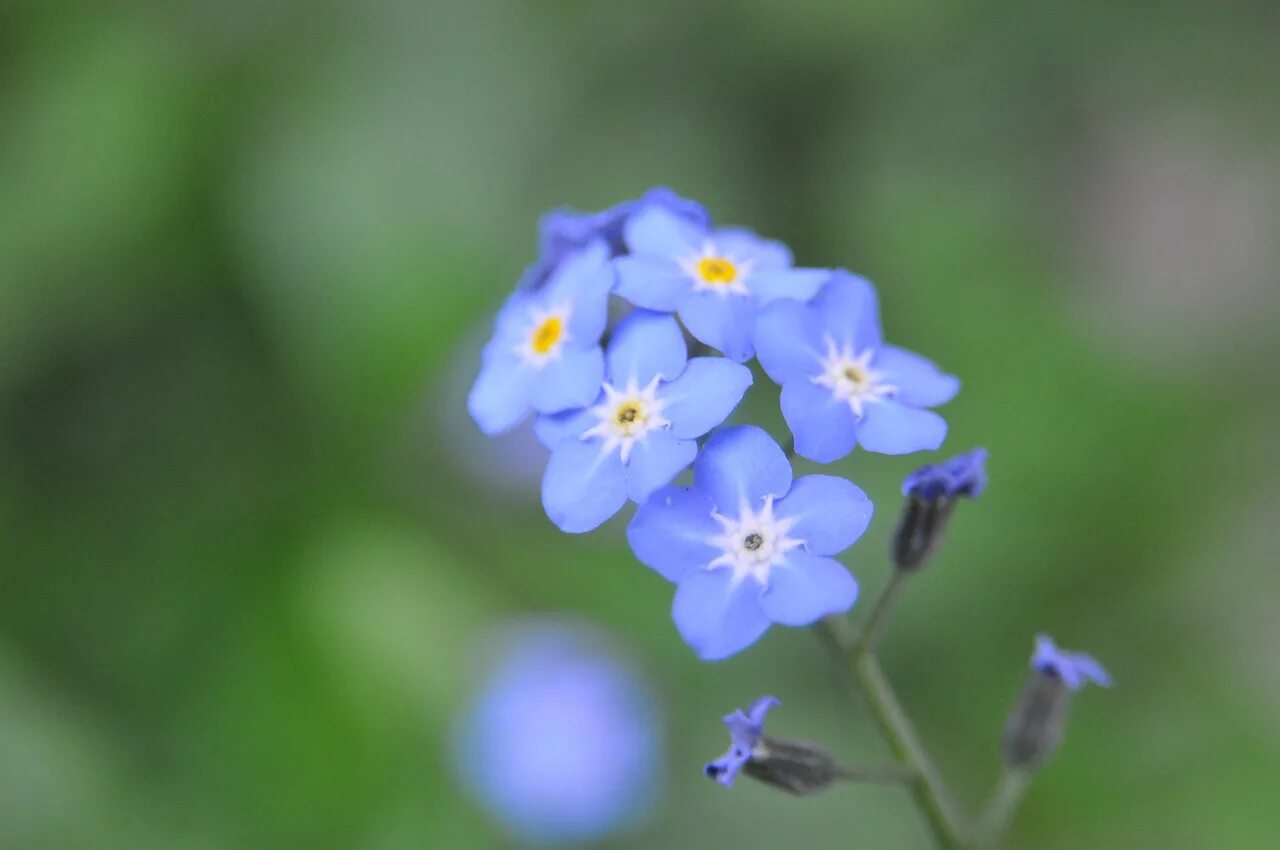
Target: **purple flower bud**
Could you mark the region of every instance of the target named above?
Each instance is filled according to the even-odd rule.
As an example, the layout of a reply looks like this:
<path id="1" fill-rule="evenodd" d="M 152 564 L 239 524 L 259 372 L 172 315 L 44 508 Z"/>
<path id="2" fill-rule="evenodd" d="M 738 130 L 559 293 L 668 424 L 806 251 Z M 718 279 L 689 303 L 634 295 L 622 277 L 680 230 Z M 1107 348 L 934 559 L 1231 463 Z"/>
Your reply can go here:
<path id="1" fill-rule="evenodd" d="M 1047 635 L 1039 635 L 1031 664 L 1033 673 L 1006 724 L 1003 739 L 1004 761 L 1012 767 L 1023 769 L 1038 769 L 1052 759 L 1061 745 L 1069 712 L 1072 694 L 1090 681 L 1108 687 L 1111 679 L 1099 663 L 1088 655 L 1061 651 Z"/>
<path id="2" fill-rule="evenodd" d="M 916 470 L 903 481 L 903 493 L 906 499 L 893 541 L 892 554 L 895 566 L 902 570 L 917 570 L 923 567 L 936 551 L 958 498 L 976 498 L 986 488 L 987 480 L 985 469 L 986 449 L 979 449 L 954 457 L 937 466 L 929 465 Z"/>
<path id="3" fill-rule="evenodd" d="M 804 797 L 823 791 L 833 783 L 846 777 L 846 773 L 829 753 L 814 744 L 777 740 L 763 734 L 764 719 L 770 709 L 781 704 L 775 697 L 765 696 L 756 701 L 746 713 L 739 710 L 723 718 L 731 733 L 731 747 L 721 758 L 705 766 L 705 775 L 730 788 L 740 773 L 790 794 Z"/>

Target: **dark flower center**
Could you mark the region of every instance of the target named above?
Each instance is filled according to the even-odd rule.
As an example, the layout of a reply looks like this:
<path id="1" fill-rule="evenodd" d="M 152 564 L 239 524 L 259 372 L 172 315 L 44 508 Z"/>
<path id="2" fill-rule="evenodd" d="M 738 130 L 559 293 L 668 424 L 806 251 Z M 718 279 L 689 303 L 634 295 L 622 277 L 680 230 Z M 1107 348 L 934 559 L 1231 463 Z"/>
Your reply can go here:
<path id="1" fill-rule="evenodd" d="M 640 411 L 636 404 L 625 404 L 617 411 L 617 421 L 622 424 L 632 424 L 638 419 Z"/>
<path id="2" fill-rule="evenodd" d="M 752 532 L 746 536 L 743 542 L 744 547 L 749 551 L 757 551 L 763 545 L 764 541 L 763 537 L 758 533 Z"/>

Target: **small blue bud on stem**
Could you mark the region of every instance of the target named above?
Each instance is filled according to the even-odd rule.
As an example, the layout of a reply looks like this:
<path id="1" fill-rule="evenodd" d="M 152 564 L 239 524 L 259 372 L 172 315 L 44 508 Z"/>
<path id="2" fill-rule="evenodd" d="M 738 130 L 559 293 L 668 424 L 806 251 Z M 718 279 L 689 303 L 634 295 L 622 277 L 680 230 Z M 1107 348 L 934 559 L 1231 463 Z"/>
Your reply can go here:
<path id="1" fill-rule="evenodd" d="M 986 486 L 985 460 L 988 453 L 981 448 L 971 452 L 953 458 L 937 466 L 926 466 L 912 473 L 903 483 L 903 491 L 906 501 L 892 542 L 892 558 L 896 569 L 905 572 L 921 570 L 936 553 L 958 498 L 976 498 Z"/>

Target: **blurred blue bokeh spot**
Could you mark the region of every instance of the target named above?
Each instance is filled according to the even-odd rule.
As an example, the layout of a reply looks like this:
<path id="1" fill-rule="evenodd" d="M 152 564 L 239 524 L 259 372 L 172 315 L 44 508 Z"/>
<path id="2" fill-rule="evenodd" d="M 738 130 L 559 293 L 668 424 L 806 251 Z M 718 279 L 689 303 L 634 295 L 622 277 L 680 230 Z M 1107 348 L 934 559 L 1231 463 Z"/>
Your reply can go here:
<path id="1" fill-rule="evenodd" d="M 457 728 L 454 750 L 457 767 L 472 796 L 516 836 L 531 844 L 554 846 L 592 842 L 636 823 L 653 804 L 661 756 L 661 737 L 657 713 L 646 684 L 619 654 L 608 649 L 609 637 L 590 625 L 562 620 L 524 620 L 507 625 L 496 637 L 487 675 Z"/>

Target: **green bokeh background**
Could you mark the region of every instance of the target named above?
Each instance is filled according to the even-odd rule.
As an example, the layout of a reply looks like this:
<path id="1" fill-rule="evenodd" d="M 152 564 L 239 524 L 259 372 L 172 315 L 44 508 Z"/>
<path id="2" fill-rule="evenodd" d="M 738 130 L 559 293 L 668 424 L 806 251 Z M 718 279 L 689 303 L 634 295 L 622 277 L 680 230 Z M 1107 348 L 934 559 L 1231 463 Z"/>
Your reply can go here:
<path id="1" fill-rule="evenodd" d="M 995 778 L 998 733 L 1038 630 L 1101 657 L 1120 685 L 1079 699 L 1066 750 L 1035 785 L 1009 843 L 1035 849 L 1274 848 L 1280 780 L 1279 390 L 1273 365 L 1280 352 L 1280 7 L 1272 2 L 768 2 L 208 2 L 64 3 L 0 0 L 0 848 L 383 850 L 512 846 L 457 789 L 447 760 L 449 727 L 467 694 L 473 644 L 489 625 L 529 611 L 565 612 L 611 627 L 654 685 L 665 711 L 670 772 L 650 821 L 608 847 L 925 847 L 925 833 L 902 792 L 869 787 L 798 802 L 746 783 L 729 794 L 700 778 L 699 764 L 725 746 L 719 715 L 765 691 L 784 697 L 777 733 L 822 740 L 852 760 L 882 757 L 865 711 L 848 702 L 808 633 L 780 630 L 726 664 L 699 664 L 669 624 L 670 587 L 630 559 L 618 523 L 584 539 L 558 535 L 542 515 L 517 442 L 482 441 L 460 408 L 490 315 L 533 254 L 536 216 L 553 205 L 600 208 L 664 183 L 708 204 L 716 218 L 787 240 L 807 265 L 848 265 L 879 282 L 888 334 L 964 377 L 946 448 L 990 447 L 992 488 L 978 504 L 961 506 L 941 560 L 911 591 L 885 647 L 885 663 L 962 802 L 973 806 Z M 837 465 L 878 501 L 873 530 L 844 558 L 870 592 L 882 584 L 899 479 L 922 459 L 857 455 Z M 777 432 L 767 386 L 749 404 Z"/>

